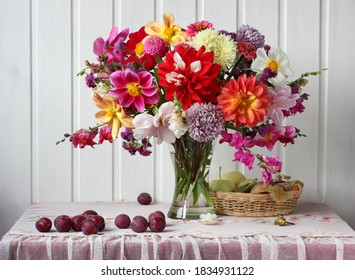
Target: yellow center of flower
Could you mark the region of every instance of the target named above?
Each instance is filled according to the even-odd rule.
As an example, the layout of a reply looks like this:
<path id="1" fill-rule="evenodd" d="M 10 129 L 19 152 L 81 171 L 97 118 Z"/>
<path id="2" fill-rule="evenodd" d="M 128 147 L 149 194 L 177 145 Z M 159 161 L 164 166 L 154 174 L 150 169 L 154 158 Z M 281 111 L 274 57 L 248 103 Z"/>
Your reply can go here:
<path id="1" fill-rule="evenodd" d="M 278 61 L 273 60 L 269 60 L 266 65 L 267 67 L 271 69 L 272 72 L 277 72 L 277 71 L 279 67 L 278 63 L 276 62 Z"/>
<path id="2" fill-rule="evenodd" d="M 239 104 L 238 108 L 240 113 L 246 113 L 252 106 L 254 99 L 255 99 L 253 95 L 247 93 L 246 95 L 244 92 L 241 92 L 241 96 L 244 96 L 239 100 Z"/>
<path id="3" fill-rule="evenodd" d="M 140 86 L 133 82 L 127 85 L 127 91 L 129 95 L 134 96 L 139 96 L 142 92 L 142 88 L 141 90 Z"/>
<path id="4" fill-rule="evenodd" d="M 115 117 L 115 111 L 112 109 L 111 109 L 107 111 L 107 116 L 111 119 Z"/>
<path id="5" fill-rule="evenodd" d="M 174 32 L 173 28 L 171 27 L 165 27 L 163 33 L 164 37 L 171 38 L 173 36 Z"/>
<path id="6" fill-rule="evenodd" d="M 144 45 L 141 41 L 140 43 L 136 44 L 135 51 L 136 55 L 141 56 L 144 54 Z"/>
<path id="7" fill-rule="evenodd" d="M 264 136 L 264 141 L 268 141 L 272 139 L 272 133 L 267 133 L 265 137 Z"/>

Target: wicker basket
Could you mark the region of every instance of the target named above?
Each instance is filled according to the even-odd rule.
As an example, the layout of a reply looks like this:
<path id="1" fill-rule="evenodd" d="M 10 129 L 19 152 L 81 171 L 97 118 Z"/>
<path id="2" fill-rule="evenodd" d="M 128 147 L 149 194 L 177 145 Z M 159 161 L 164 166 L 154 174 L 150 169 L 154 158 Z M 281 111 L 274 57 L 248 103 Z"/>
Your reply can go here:
<path id="1" fill-rule="evenodd" d="M 270 194 L 255 194 L 247 193 L 225 192 L 211 192 L 211 197 L 217 214 L 223 215 L 252 217 L 253 216 L 263 217 L 270 216 L 274 216 L 278 214 L 286 215 L 294 211 L 295 206 L 300 195 L 302 191 L 302 187 L 300 187 L 298 191 L 294 190 L 288 191 L 289 197 L 287 201 L 283 202 L 277 202 L 272 198 Z"/>

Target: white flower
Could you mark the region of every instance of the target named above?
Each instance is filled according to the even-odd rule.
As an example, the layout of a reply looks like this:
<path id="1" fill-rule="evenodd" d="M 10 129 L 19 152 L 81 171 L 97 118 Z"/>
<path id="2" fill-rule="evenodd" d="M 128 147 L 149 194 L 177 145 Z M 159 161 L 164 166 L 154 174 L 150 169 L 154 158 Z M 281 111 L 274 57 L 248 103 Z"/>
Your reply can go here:
<path id="1" fill-rule="evenodd" d="M 139 140 L 141 140 L 149 136 L 157 137 L 157 143 L 160 144 L 164 141 L 170 143 L 174 143 L 176 139 L 174 132 L 169 129 L 170 120 L 174 112 L 175 108 L 173 102 L 167 102 L 162 104 L 157 114 L 154 116 L 145 113 L 137 115 L 133 120 L 133 124 L 135 128 L 133 129 L 134 137 Z"/>
<path id="2" fill-rule="evenodd" d="M 187 125 L 184 123 L 182 118 L 181 115 L 175 112 L 174 113 L 170 119 L 170 123 L 169 128 L 174 134 L 177 137 L 175 138 L 179 138 L 186 133 L 187 129 Z"/>
<path id="3" fill-rule="evenodd" d="M 289 61 L 287 56 L 285 52 L 284 52 L 278 48 L 271 49 L 267 55 L 265 49 L 259 48 L 256 53 L 257 55 L 256 59 L 252 62 L 251 67 L 252 70 L 258 73 L 257 76 L 258 77 L 263 73 L 264 69 L 268 67 L 273 72 L 277 72 L 277 76 L 274 78 L 269 78 L 269 82 L 274 85 L 286 85 L 286 77 L 294 75 L 289 65 Z"/>
<path id="4" fill-rule="evenodd" d="M 218 223 L 219 221 L 216 214 L 206 213 L 208 214 L 201 214 L 200 217 L 199 216 L 201 222 L 206 225 L 214 225 Z"/>

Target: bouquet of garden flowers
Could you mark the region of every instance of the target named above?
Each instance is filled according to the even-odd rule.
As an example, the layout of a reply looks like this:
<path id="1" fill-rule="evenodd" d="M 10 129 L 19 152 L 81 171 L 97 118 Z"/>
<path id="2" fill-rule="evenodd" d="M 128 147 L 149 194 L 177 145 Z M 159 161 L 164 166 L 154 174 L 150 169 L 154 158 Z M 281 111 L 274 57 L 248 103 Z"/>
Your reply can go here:
<path id="1" fill-rule="evenodd" d="M 286 79 L 293 75 L 286 53 L 278 48 L 273 48 L 266 44 L 264 36 L 256 29 L 248 25 L 242 25 L 234 32 L 216 29 L 211 22 L 205 20 L 193 23 L 184 29 L 174 22 L 174 16 L 170 13 L 164 13 L 162 22 L 150 22 L 131 34 L 127 28 L 120 31 L 114 26 L 107 39 L 97 38 L 93 44 L 93 51 L 97 57 L 97 61 L 93 62 L 86 61 L 86 67 L 78 74 L 86 76 L 86 83 L 93 91 L 93 103 L 99 108 L 95 116 L 101 122 L 92 127 L 79 130 L 71 134 L 66 134 L 61 142 L 68 138 L 75 147 L 95 146 L 105 141 L 112 142 L 119 136 L 123 138 L 123 148 L 133 154 L 138 153 L 147 157 L 151 152 L 150 148 L 153 138 L 158 145 L 164 142 L 173 144 L 176 149 L 186 149 L 186 143 L 180 140 L 188 137 L 189 141 L 202 144 L 201 149 L 212 149 L 204 145 L 218 138 L 220 143 L 225 142 L 235 149 L 234 159 L 244 164 L 251 170 L 256 159 L 262 173 L 262 181 L 266 184 L 286 179 L 281 173 L 282 165 L 277 156 L 269 156 L 253 153 L 252 148 L 256 146 L 272 151 L 275 143 L 293 144 L 296 138 L 302 135 L 299 129 L 290 124 L 283 125 L 285 118 L 303 112 L 305 108 L 303 103 L 309 95 L 301 92 L 307 81 L 305 77 L 319 74 L 319 72 L 309 72 L 290 82 Z"/>

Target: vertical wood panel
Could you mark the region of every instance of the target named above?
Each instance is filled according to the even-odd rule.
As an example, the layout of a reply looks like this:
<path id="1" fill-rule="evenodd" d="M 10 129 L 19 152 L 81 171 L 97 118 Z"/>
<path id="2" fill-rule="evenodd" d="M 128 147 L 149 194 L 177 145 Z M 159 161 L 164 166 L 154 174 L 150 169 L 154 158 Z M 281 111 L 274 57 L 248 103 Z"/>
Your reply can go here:
<path id="1" fill-rule="evenodd" d="M 237 1 L 233 0 L 222 0 L 218 1 L 208 0 L 199 0 L 199 6 L 201 9 L 199 12 L 200 18 L 197 20 L 207 20 L 214 24 L 215 29 L 219 29 L 226 30 L 231 32 L 235 32 L 237 28 Z"/>
<path id="2" fill-rule="evenodd" d="M 327 148 L 326 187 L 327 194 L 326 199 L 326 203 L 334 209 L 355 228 L 355 192 L 353 186 L 355 179 L 355 165 L 354 161 L 355 155 L 355 124 L 354 95 L 353 74 L 355 70 L 354 60 L 352 56 L 355 39 L 353 27 L 355 23 L 355 19 L 353 13 L 355 10 L 355 1 L 340 1 L 330 1 L 329 38 L 329 63 L 328 78 L 329 76 L 327 111 L 328 120 L 327 125 Z"/>
<path id="3" fill-rule="evenodd" d="M 33 106 L 34 116 L 33 137 L 34 143 L 33 147 L 34 161 L 33 166 L 34 188 L 33 192 L 34 201 L 66 201 L 71 200 L 72 188 L 71 181 L 72 171 L 71 148 L 69 144 L 55 145 L 56 141 L 62 139 L 64 132 L 70 132 L 71 126 L 71 82 L 72 78 L 71 65 L 71 0 L 57 0 L 55 1 L 33 1 L 33 10 L 36 18 L 32 27 L 33 45 Z"/>
<path id="4" fill-rule="evenodd" d="M 115 189 L 114 199 L 118 200 L 121 199 L 131 201 L 135 201 L 138 195 L 142 192 L 146 192 L 152 195 L 154 201 L 159 201 L 159 199 L 155 193 L 155 176 L 154 153 L 147 157 L 144 157 L 138 154 L 133 156 L 121 147 L 121 142 L 120 140 L 115 144 L 114 163 L 114 191 Z M 123 0 L 115 2 L 115 25 L 120 26 L 120 30 L 128 27 L 131 33 L 138 31 L 138 30 L 147 23 L 154 20 L 155 11 L 154 0 L 147 1 L 131 0 Z M 131 13 L 128 11 L 133 11 L 138 8 L 145 13 Z"/>
<path id="5" fill-rule="evenodd" d="M 86 87 L 84 77 L 76 77 L 75 74 L 85 67 L 84 60 L 88 60 L 92 62 L 96 60 L 93 50 L 93 41 L 99 37 L 108 38 L 112 25 L 112 0 L 98 1 L 92 0 L 86 0 L 84 1 L 74 1 L 74 28 L 73 55 L 74 59 L 73 70 L 74 75 L 73 79 L 74 87 L 74 129 L 86 128 L 92 126 L 99 122 L 95 118 L 95 113 L 99 110 L 91 101 L 92 91 Z M 88 147 L 82 150 L 78 149 L 74 150 L 74 200 L 81 201 L 102 201 L 112 200 L 113 181 L 112 161 L 113 163 L 112 145 L 104 144 L 92 149 Z"/>
<path id="6" fill-rule="evenodd" d="M 280 9 L 278 0 L 266 1 L 259 0 L 243 1 L 239 0 L 239 9 L 238 13 L 240 17 L 240 20 L 238 20 L 239 25 L 246 24 L 252 27 L 257 29 L 261 34 L 265 36 L 265 44 L 268 44 L 272 47 L 279 47 L 280 21 L 280 15 L 279 13 Z M 255 160 L 254 169 L 249 170 L 244 166 L 240 167 L 244 172 L 248 178 L 256 178 L 261 180 L 261 173 L 260 169 L 257 165 L 257 160 Z M 253 152 L 262 154 L 267 156 L 276 155 L 280 155 L 279 145 L 277 143 L 274 147 L 273 151 L 269 152 L 264 148 L 259 148 L 257 147 L 253 148 Z"/>
<path id="7" fill-rule="evenodd" d="M 309 82 L 303 91 L 310 94 L 309 100 L 304 103 L 306 109 L 303 113 L 287 119 L 286 122 L 294 125 L 308 136 L 304 138 L 295 139 L 295 145 L 290 145 L 285 148 L 285 172 L 294 178 L 298 178 L 305 182 L 304 194 L 301 198 L 302 200 L 317 201 L 318 185 L 318 180 L 317 176 L 318 166 L 318 125 L 319 103 L 319 77 L 310 77 Z M 300 1 L 287 1 L 287 18 L 286 31 L 287 37 L 285 41 L 287 47 L 286 51 L 290 61 L 290 66 L 296 76 L 288 78 L 290 80 L 296 79 L 301 73 L 309 71 L 316 71 L 320 69 L 319 55 L 320 49 L 320 29 L 319 25 L 320 19 L 320 1 L 311 1 L 304 0 Z M 307 9 L 303 8 L 307 5 Z M 301 21 L 298 19 L 302 17 Z"/>
<path id="8" fill-rule="evenodd" d="M 31 29 L 30 6 L 28 1 L 15 0 L 13 1 L 0 1 L 0 8 L 2 12 L 0 19 L 0 34 L 1 38 L 0 47 L 0 58 L 1 68 L 0 83 L 2 87 L 0 94 L 1 99 L 0 104 L 0 114 L 1 126 L 3 132 L 0 141 L 0 237 L 5 233 L 20 216 L 31 201 L 31 83 L 31 38 L 30 40 Z"/>

